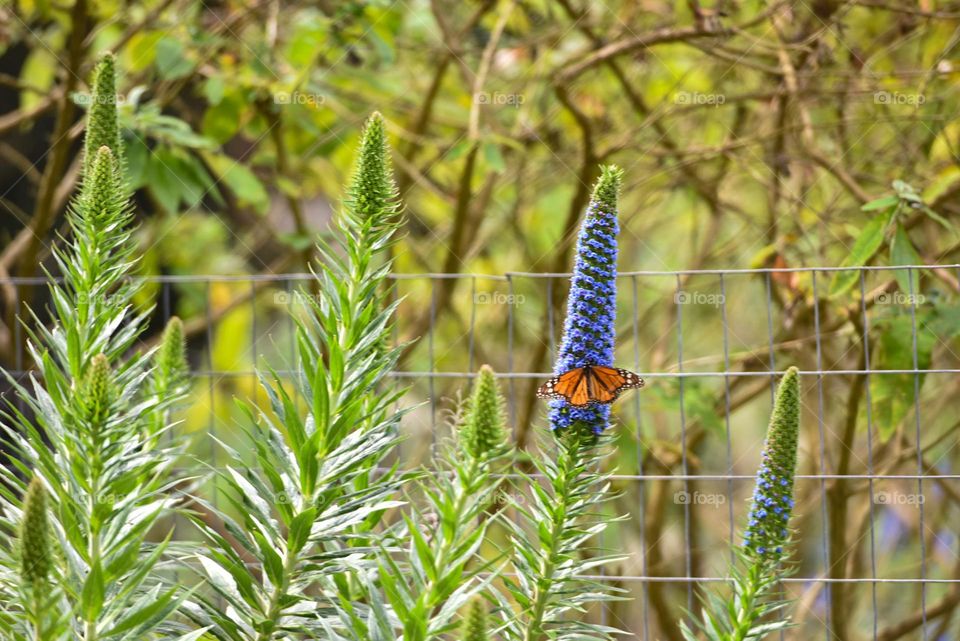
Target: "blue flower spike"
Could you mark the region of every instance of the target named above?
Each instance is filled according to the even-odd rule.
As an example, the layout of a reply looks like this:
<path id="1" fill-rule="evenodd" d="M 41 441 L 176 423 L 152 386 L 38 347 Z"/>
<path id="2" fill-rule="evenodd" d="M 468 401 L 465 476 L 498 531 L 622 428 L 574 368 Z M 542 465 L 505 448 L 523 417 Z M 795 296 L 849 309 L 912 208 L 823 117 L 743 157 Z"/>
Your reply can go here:
<path id="1" fill-rule="evenodd" d="M 744 538 L 744 548 L 759 559 L 776 561 L 780 559 L 789 534 L 788 524 L 793 504 L 793 491 L 797 454 L 799 426 L 799 379 L 797 367 L 790 367 L 779 384 L 763 450 L 761 465 L 758 471 L 748 525 Z"/>
<path id="2" fill-rule="evenodd" d="M 555 367 L 555 374 L 589 365 L 613 366 L 614 355 L 617 260 L 618 211 L 617 206 L 623 171 L 615 166 L 604 166 L 588 206 L 585 219 L 580 229 L 563 337 Z M 571 427 L 584 428 L 596 434 L 603 432 L 609 424 L 610 405 L 595 404 L 584 407 L 572 407 L 563 400 L 553 400 L 550 404 L 550 424 L 555 431 L 561 431 Z"/>

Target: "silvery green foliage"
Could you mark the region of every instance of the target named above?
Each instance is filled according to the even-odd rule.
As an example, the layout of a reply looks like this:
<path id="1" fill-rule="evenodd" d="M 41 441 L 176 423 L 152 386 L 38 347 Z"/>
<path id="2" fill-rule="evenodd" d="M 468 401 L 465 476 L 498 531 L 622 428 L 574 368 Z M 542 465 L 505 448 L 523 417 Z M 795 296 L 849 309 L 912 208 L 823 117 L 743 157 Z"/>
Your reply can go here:
<path id="1" fill-rule="evenodd" d="M 500 504 L 497 500 L 502 478 L 494 475 L 505 466 L 507 453 L 503 400 L 491 369 L 484 366 L 460 415 L 451 420 L 457 438 L 439 446 L 439 454 L 429 468 L 421 471 L 414 491 L 423 498 L 412 497 L 402 526 L 394 531 L 382 550 L 379 574 L 369 575 L 367 584 L 373 615 L 363 620 L 342 609 L 342 635 L 350 640 L 401 638 L 405 641 L 437 640 L 461 626 L 457 616 L 471 600 L 486 589 L 499 573 L 495 564 L 484 560 L 479 553 L 489 527 L 497 518 Z"/>
<path id="2" fill-rule="evenodd" d="M 784 572 L 778 561 L 759 559 L 753 553 L 737 548 L 736 560 L 730 568 L 731 590 L 726 596 L 710 591 L 705 592 L 699 618 L 693 618 L 693 627 L 685 621 L 680 621 L 680 629 L 686 641 L 759 641 L 773 638 L 772 634 L 791 626 L 788 618 L 776 615 L 790 605 L 789 601 L 774 598 L 778 583 Z"/>
<path id="3" fill-rule="evenodd" d="M 581 620 L 580 614 L 593 604 L 620 599 L 617 589 L 606 583 L 582 577 L 596 574 L 599 567 L 622 560 L 627 557 L 611 555 L 595 547 L 597 538 L 615 518 L 602 513 L 603 504 L 612 498 L 609 474 L 599 471 L 608 439 L 605 435 L 594 435 L 588 426 L 566 428 L 556 439 L 557 449 L 555 454 L 531 457 L 536 473 L 543 476 L 543 481 L 521 473 L 516 491 L 526 488 L 525 500 L 516 502 L 510 509 L 516 511 L 516 517 L 503 520 L 511 534 L 514 576 L 505 579 L 511 600 L 501 599 L 501 614 L 506 620 L 500 635 L 508 641 L 539 641 L 543 639 L 566 641 L 606 640 L 622 633 L 614 628 Z"/>
<path id="4" fill-rule="evenodd" d="M 69 208 L 70 239 L 53 253 L 62 283 L 50 285 L 52 324 L 29 335 L 28 350 L 37 369 L 26 382 L 11 381 L 24 411 L 12 402 L 4 409 L 0 426 L 11 459 L 0 471 L 0 530 L 13 533 L 20 521 L 25 479 L 34 474 L 45 487 L 53 544 L 49 599 L 45 606 L 45 639 L 140 640 L 174 633 L 164 622 L 179 604 L 178 590 L 162 584 L 156 569 L 166 550 L 166 542 L 150 543 L 147 536 L 173 508 L 173 468 L 180 450 L 146 441 L 143 435 L 154 417 L 182 399 L 174 393 L 161 398 L 150 392 L 152 356 L 131 351 L 144 328 L 147 311 L 135 312 L 132 303 L 138 285 L 125 279 L 135 265 L 130 225 L 132 217 L 113 144 L 117 142 L 112 60 L 109 56 L 99 63 L 93 101 L 98 107 L 88 128 L 82 189 Z M 5 542 L 0 545 L 0 591 L 6 614 L 0 618 L 3 639 L 31 639 L 37 636 L 26 622 L 14 575 L 8 570 L 15 561 Z M 159 426 L 156 431 L 164 434 L 170 426 Z"/>
<path id="5" fill-rule="evenodd" d="M 213 637 L 230 641 L 327 638 L 330 625 L 340 625 L 336 608 L 346 608 L 363 620 L 369 610 L 353 598 L 361 593 L 356 577 L 375 570 L 379 531 L 374 531 L 384 512 L 403 505 L 396 499 L 401 478 L 383 464 L 396 443 L 401 414 L 393 409 L 403 392 L 392 391 L 387 378 L 400 352 L 388 346 L 395 306 L 386 303 L 385 282 L 390 266 L 385 254 L 400 223 L 382 119 L 374 114 L 365 130 L 355 173 L 338 220 L 336 247 L 320 243 L 316 295 L 297 295 L 305 313 L 295 317 L 299 375 L 289 382 L 274 374 L 263 380 L 272 412 L 263 412 L 241 403 L 249 419 L 240 442 L 256 459 L 247 466 L 243 455 L 224 446 L 235 465 L 217 471 L 223 498 L 231 510 L 203 505 L 222 522 L 229 537 L 197 519 L 210 545 L 194 559 L 208 586 L 192 596 L 187 613 Z"/>

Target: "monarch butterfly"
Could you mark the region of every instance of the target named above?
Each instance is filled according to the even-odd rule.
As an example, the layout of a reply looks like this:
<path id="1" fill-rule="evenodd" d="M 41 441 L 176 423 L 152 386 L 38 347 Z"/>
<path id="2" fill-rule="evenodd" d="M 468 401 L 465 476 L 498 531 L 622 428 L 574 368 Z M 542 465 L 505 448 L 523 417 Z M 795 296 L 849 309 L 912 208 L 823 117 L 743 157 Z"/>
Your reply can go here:
<path id="1" fill-rule="evenodd" d="M 543 398 L 562 399 L 574 407 L 585 407 L 591 404 L 608 404 L 613 402 L 624 389 L 644 387 L 644 381 L 636 374 L 628 370 L 598 365 L 588 365 L 570 370 L 550 379 L 538 388 L 537 396 Z"/>

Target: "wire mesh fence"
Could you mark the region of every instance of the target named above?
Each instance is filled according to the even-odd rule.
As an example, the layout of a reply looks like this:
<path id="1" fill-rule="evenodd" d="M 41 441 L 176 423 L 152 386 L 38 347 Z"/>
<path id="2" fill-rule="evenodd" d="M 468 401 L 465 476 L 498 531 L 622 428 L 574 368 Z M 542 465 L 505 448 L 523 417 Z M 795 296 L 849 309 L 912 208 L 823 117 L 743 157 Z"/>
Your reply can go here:
<path id="1" fill-rule="evenodd" d="M 791 364 L 801 369 L 803 409 L 795 523 L 796 571 L 782 582 L 785 595 L 797 598 L 791 639 L 960 639 L 956 610 L 960 600 L 960 476 L 957 472 L 960 415 L 954 403 L 960 367 L 959 265 L 923 266 L 623 272 L 619 277 L 617 365 L 635 370 L 648 381 L 645 389 L 627 394 L 615 406 L 616 451 L 609 459 L 616 498 L 609 509 L 626 517 L 604 535 L 601 546 L 624 554 L 624 559 L 598 579 L 615 583 L 630 598 L 586 615 L 632 632 L 638 639 L 680 639 L 675 620 L 696 606 L 699 591 L 721 581 L 745 516 L 777 378 Z M 419 407 L 406 416 L 401 454 L 407 466 L 426 461 L 432 445 L 449 433 L 447 413 L 481 364 L 490 363 L 499 374 L 515 441 L 524 446 L 547 433 L 544 407 L 535 399 L 535 387 L 550 374 L 559 339 L 568 274 L 511 273 L 501 274 L 395 274 L 391 282 L 398 304 L 396 341 L 409 342 L 394 377 L 411 389 L 405 402 Z M 298 304 L 295 289 L 310 295 L 309 273 L 262 276 L 166 276 L 145 279 L 143 305 L 155 304 L 155 330 L 175 313 L 185 318 L 194 378 L 194 402 L 184 418 L 183 430 L 204 430 L 229 443 L 232 428 L 239 420 L 231 398 L 239 396 L 264 401 L 254 374 L 269 367 L 286 376 L 296 371 L 291 314 Z M 1 283 L 38 310 L 46 291 L 44 279 L 7 279 Z M 28 375 L 22 329 L 16 328 L 7 369 L 15 376 Z M 221 464 L 213 439 L 197 439 L 215 465 Z M 522 486 L 512 499 L 523 501 Z"/>

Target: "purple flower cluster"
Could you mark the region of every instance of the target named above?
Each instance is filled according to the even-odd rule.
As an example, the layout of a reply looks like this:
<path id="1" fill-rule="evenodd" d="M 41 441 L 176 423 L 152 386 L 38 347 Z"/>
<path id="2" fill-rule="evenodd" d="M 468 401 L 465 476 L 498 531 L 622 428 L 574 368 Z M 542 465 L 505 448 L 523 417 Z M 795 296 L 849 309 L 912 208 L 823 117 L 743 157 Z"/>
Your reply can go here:
<path id="1" fill-rule="evenodd" d="M 615 167 L 604 167 L 587 210 L 586 218 L 580 230 L 563 338 L 555 368 L 557 374 L 588 365 L 612 365 L 614 357 L 618 218 L 617 201 L 622 171 Z M 550 422 L 554 430 L 562 430 L 579 423 L 598 434 L 608 426 L 610 413 L 609 405 L 593 405 L 576 409 L 561 399 L 550 402 Z"/>
<path id="2" fill-rule="evenodd" d="M 744 537 L 744 547 L 764 559 L 780 559 L 783 555 L 783 548 L 789 537 L 788 524 L 794 503 L 793 493 L 799 426 L 799 382 L 796 368 L 789 368 L 779 386 L 763 452 L 761 465 L 758 471 L 747 528 Z"/>

